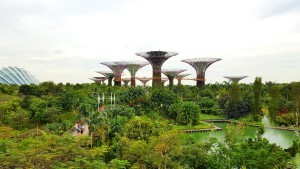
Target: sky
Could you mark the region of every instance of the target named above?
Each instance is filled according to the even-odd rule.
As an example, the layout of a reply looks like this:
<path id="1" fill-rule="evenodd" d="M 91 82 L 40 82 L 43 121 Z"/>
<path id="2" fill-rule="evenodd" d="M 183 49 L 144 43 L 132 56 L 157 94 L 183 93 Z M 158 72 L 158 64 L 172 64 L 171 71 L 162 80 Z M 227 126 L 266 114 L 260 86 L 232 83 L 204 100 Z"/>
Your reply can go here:
<path id="1" fill-rule="evenodd" d="M 164 63 L 162 69 L 187 69 L 186 73 L 190 73 L 189 78 L 196 78 L 196 71 L 188 64 L 181 62 L 182 59 L 199 58 L 207 57 L 212 58 L 222 58 L 222 60 L 211 65 L 206 72 L 206 83 L 211 83 L 227 81 L 223 76 L 249 76 L 240 82 L 247 83 L 253 83 L 256 77 L 262 77 L 263 82 L 270 81 L 280 83 L 287 83 L 300 80 L 300 0 L 294 0 L 185 0 L 67 0 L 0 0 L 0 67 L 17 66 L 26 69 L 36 76 L 39 81 L 52 81 L 56 83 L 91 83 L 90 77 L 102 76 L 95 71 L 107 71 L 111 69 L 99 63 L 110 61 L 126 61 L 130 60 L 147 61 L 143 58 L 134 54 L 137 52 L 154 50 L 171 51 L 179 52 L 177 56 L 172 57 Z M 138 77 L 151 77 L 152 68 L 149 64 L 137 72 Z M 129 73 L 126 69 L 122 77 L 130 77 Z M 194 84 L 194 81 L 183 81 L 182 84 Z"/>

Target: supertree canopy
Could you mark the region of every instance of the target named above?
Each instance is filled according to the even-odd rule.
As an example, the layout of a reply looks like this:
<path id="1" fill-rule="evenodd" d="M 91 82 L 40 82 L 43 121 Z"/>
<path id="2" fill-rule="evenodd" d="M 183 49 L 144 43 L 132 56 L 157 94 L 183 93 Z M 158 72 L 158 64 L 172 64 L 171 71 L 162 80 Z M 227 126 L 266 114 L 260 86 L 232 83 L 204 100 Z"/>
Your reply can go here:
<path id="1" fill-rule="evenodd" d="M 123 71 L 126 67 L 125 65 L 116 63 L 117 62 L 102 62 L 100 63 L 110 68 L 114 73 L 114 80 L 115 86 L 121 86 L 121 75 Z"/>
<path id="2" fill-rule="evenodd" d="M 223 76 L 223 77 L 228 79 L 233 82 L 238 82 L 243 79 L 249 76 Z"/>
<path id="3" fill-rule="evenodd" d="M 129 83 L 131 79 L 127 78 L 122 78 L 123 83 L 124 81 L 125 86 L 128 86 L 128 82 Z"/>
<path id="4" fill-rule="evenodd" d="M 152 86 L 160 87 L 162 85 L 161 80 L 161 68 L 164 62 L 171 57 L 172 57 L 178 54 L 177 52 L 161 51 L 149 51 L 145 52 L 139 52 L 135 54 L 144 58 L 149 61 L 152 66 L 153 72 L 152 82 Z"/>
<path id="5" fill-rule="evenodd" d="M 169 81 L 169 88 L 172 89 L 173 85 L 173 81 L 176 75 L 178 75 L 178 74 L 183 72 L 187 70 L 185 69 L 165 69 L 160 72 L 164 74 L 168 77 Z"/>
<path id="6" fill-rule="evenodd" d="M 108 86 L 112 86 L 112 80 L 114 77 L 114 73 L 109 71 L 96 71 L 96 72 L 101 74 L 107 78 L 108 80 Z"/>
<path id="7" fill-rule="evenodd" d="M 138 77 L 137 79 L 141 81 L 142 82 L 144 87 L 145 87 L 147 82 L 151 80 L 151 78 L 143 77 Z"/>
<path id="8" fill-rule="evenodd" d="M 130 72 L 131 76 L 131 86 L 135 86 L 135 76 L 137 71 L 141 68 L 149 64 L 148 62 L 136 61 L 124 61 L 122 62 L 116 62 L 116 63 L 125 65 L 127 70 Z"/>
<path id="9" fill-rule="evenodd" d="M 185 59 L 180 61 L 187 63 L 193 67 L 196 71 L 197 75 L 197 84 L 196 82 L 197 87 L 202 88 L 204 88 L 205 84 L 205 73 L 207 68 L 212 64 L 223 59 L 220 58 L 195 58 L 191 59 Z"/>
<path id="10" fill-rule="evenodd" d="M 164 83 L 169 80 L 166 78 L 162 78 L 161 81 L 161 85 L 164 86 Z"/>
<path id="11" fill-rule="evenodd" d="M 181 82 L 183 78 L 191 74 L 179 74 L 174 77 L 177 79 L 178 83 L 178 85 L 181 85 Z"/>
<path id="12" fill-rule="evenodd" d="M 104 83 L 104 81 L 108 78 L 104 77 L 94 77 L 89 79 L 92 80 L 97 83 L 101 83 L 100 84 Z"/>

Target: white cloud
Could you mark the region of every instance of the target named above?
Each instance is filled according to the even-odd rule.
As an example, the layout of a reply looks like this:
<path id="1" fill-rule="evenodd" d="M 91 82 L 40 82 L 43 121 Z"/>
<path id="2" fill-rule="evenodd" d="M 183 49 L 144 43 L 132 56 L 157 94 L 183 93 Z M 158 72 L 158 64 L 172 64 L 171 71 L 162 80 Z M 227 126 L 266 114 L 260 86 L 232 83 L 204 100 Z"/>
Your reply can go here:
<path id="1" fill-rule="evenodd" d="M 287 82 L 300 80 L 295 72 L 299 72 L 300 52 L 300 23 L 299 19 L 300 15 L 298 3 L 294 0 L 283 1 L 278 0 L 271 6 L 274 1 L 244 1 L 234 0 L 224 1 L 220 0 L 208 1 L 191 0 L 187 1 L 173 0 L 155 0 L 149 1 L 127 0 L 97 1 L 63 0 L 44 1 L 32 0 L 0 1 L 0 20 L 2 24 L 0 28 L 0 66 L 16 65 L 32 71 L 41 81 L 52 80 L 56 82 L 90 82 L 89 77 L 98 76 L 95 70 L 109 70 L 99 63 L 105 61 L 130 60 L 144 60 L 143 58 L 136 56 L 135 52 L 150 50 L 167 50 L 179 52 L 179 55 L 166 61 L 162 68 L 185 68 L 192 73 L 191 77 L 195 76 L 195 71 L 187 64 L 180 62 L 181 59 L 200 57 L 219 57 L 224 59 L 209 67 L 207 71 L 207 82 L 224 81 L 223 75 L 249 75 L 243 82 L 253 82 L 256 76 L 261 76 L 269 81 Z M 151 67 L 147 66 L 138 72 L 138 76 L 151 76 Z M 124 76 L 129 76 L 127 71 Z"/>

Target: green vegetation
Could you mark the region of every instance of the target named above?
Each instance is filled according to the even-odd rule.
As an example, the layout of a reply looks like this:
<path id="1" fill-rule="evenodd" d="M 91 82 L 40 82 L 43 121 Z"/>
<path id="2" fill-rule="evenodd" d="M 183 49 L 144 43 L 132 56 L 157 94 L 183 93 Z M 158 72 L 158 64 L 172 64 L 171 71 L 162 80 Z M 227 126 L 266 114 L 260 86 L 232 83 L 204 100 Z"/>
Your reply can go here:
<path id="1" fill-rule="evenodd" d="M 207 114 L 199 113 L 200 119 L 199 117 L 200 120 L 213 119 L 223 119 L 224 117 L 220 115 L 215 115 Z"/>
<path id="2" fill-rule="evenodd" d="M 192 130 L 203 129 L 214 128 L 214 125 L 208 123 L 202 122 L 200 122 L 196 125 L 174 125 L 173 129 L 179 130 L 183 130 L 194 129 Z"/>
<path id="3" fill-rule="evenodd" d="M 255 138 L 243 138 L 243 127 L 239 125 L 236 127 L 228 126 L 224 142 L 219 141 L 214 138 L 210 138 L 202 142 L 196 142 L 179 130 L 213 128 L 212 124 L 200 121 L 204 119 L 220 119 L 227 118 L 248 123 L 259 124 L 264 113 L 270 117 L 274 126 L 292 126 L 299 127 L 299 96 L 300 83 L 278 84 L 269 82 L 263 85 L 261 78 L 257 78 L 253 84 L 223 83 L 209 84 L 201 91 L 193 86 L 174 86 L 172 91 L 165 87 L 161 89 L 136 87 L 132 88 L 109 86 L 102 84 L 55 84 L 51 82 L 46 82 L 36 85 L 9 86 L 0 84 L 0 168 L 157 168 L 291 168 L 295 167 L 294 162 L 299 156 L 300 147 L 299 140 L 295 140 L 291 148 L 285 149 L 270 143 L 262 137 L 264 130 L 260 129 Z M 73 127 L 75 123 L 88 123 L 89 135 L 72 136 Z M 105 96 L 105 100 L 100 99 L 100 110 L 98 110 L 97 94 Z M 116 95 L 116 105 L 110 98 L 111 94 Z"/>

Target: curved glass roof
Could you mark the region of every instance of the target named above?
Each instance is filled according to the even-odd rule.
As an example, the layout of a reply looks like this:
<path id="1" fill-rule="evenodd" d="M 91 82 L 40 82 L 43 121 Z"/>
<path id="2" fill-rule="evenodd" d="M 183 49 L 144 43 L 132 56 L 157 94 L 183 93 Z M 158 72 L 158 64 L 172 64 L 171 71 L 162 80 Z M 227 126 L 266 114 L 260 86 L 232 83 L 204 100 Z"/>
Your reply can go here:
<path id="1" fill-rule="evenodd" d="M 9 85 L 12 84 L 22 85 L 25 84 L 39 84 L 39 82 L 34 75 L 33 75 L 29 72 L 22 68 L 9 66 L 8 67 L 4 67 L 1 69 L 0 70 L 0 83 Z"/>

